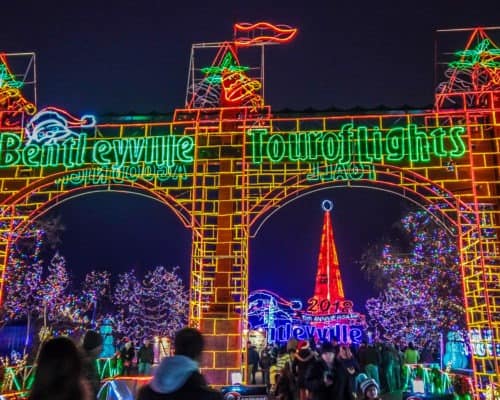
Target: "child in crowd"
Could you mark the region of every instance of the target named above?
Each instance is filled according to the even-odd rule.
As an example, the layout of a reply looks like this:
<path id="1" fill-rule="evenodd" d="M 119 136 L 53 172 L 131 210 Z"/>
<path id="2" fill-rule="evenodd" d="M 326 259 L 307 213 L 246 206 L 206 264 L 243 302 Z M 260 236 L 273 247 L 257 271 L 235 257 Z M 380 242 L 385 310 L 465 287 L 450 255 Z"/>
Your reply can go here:
<path id="1" fill-rule="evenodd" d="M 363 399 L 361 400 L 379 400 L 381 399 L 379 395 L 379 387 L 377 383 L 374 379 L 368 379 L 360 383 L 360 389 L 363 394 Z"/>

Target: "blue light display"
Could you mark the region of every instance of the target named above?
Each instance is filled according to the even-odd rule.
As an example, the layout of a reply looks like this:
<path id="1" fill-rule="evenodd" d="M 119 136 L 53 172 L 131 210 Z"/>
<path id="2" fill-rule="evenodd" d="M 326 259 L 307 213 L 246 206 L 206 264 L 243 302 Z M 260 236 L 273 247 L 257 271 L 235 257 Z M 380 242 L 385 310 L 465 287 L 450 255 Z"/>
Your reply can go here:
<path id="1" fill-rule="evenodd" d="M 350 343 L 359 344 L 363 340 L 366 324 L 364 315 L 356 312 L 351 311 L 320 315 L 311 313 L 303 309 L 302 300 L 287 300 L 268 290 L 258 290 L 250 293 L 249 298 L 248 320 L 250 330 L 263 329 L 266 333 L 267 341 L 271 343 L 284 343 L 293 337 L 299 340 L 309 340 L 313 338 L 318 342 L 331 341 L 335 339 L 342 343 Z"/>

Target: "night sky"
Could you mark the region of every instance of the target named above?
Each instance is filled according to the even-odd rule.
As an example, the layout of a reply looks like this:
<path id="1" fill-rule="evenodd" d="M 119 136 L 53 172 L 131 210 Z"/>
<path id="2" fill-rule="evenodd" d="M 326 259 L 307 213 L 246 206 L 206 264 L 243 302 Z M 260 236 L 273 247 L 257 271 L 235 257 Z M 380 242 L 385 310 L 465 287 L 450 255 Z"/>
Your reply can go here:
<path id="1" fill-rule="evenodd" d="M 231 40 L 233 23 L 266 21 L 299 27 L 299 35 L 291 44 L 266 48 L 266 102 L 276 110 L 285 109 L 375 107 L 382 105 L 395 108 L 405 105 L 424 107 L 432 103 L 436 83 L 434 49 L 445 43 L 456 51 L 464 47 L 466 35 L 436 34 L 436 29 L 500 25 L 498 0 L 470 2 L 460 0 L 386 1 L 294 1 L 214 2 L 206 1 L 172 2 L 163 0 L 122 1 L 11 1 L 1 5 L 0 52 L 36 52 L 38 107 L 58 106 L 77 116 L 87 113 L 170 112 L 184 103 L 191 43 Z M 377 190 L 350 188 L 340 188 L 313 193 L 288 204 L 267 221 L 251 244 L 250 289 L 269 288 L 286 297 L 308 298 L 313 292 L 323 213 L 319 205 L 324 198 L 334 201 L 333 221 L 346 295 L 360 306 L 374 293 L 370 283 L 363 280 L 356 261 L 367 246 L 390 232 L 392 226 L 409 207 L 405 199 Z M 60 249 L 76 279 L 92 268 L 107 268 L 118 273 L 133 267 L 139 270 L 157 265 L 180 266 L 187 283 L 190 253 L 190 234 L 168 208 L 152 200 L 136 196 L 102 193 L 72 199 L 51 210 L 50 215 L 60 215 L 66 228 Z"/>

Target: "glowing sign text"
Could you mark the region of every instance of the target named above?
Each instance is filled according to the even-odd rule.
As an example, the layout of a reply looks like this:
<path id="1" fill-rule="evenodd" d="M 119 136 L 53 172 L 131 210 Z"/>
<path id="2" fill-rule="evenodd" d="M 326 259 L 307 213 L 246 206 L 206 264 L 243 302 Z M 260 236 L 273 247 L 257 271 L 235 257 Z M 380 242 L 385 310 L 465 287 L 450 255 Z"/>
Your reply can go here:
<path id="1" fill-rule="evenodd" d="M 363 327 L 361 326 L 350 325 L 341 323 L 333 325 L 328 327 L 320 328 L 306 324 L 298 325 L 288 323 L 283 325 L 275 327 L 271 327 L 267 329 L 267 337 L 269 342 L 284 342 L 293 337 L 299 340 L 307 340 L 313 338 L 317 338 L 319 342 L 332 341 L 334 338 L 343 343 L 351 343 L 360 344 L 363 337 Z"/>
<path id="2" fill-rule="evenodd" d="M 46 144 L 38 144 L 32 143 L 24 145 L 19 135 L 7 132 L 0 134 L 0 169 L 21 164 L 27 166 L 36 168 L 46 166 L 56 167 L 61 165 L 67 168 L 81 167 L 86 163 L 92 162 L 98 166 L 115 169 L 120 169 L 128 164 L 132 165 L 145 164 L 171 168 L 177 164 L 193 163 L 194 141 L 193 137 L 185 136 L 168 135 L 151 137 L 98 140 L 94 142 L 90 152 L 90 160 L 87 151 L 87 135 L 83 133 L 76 137 L 71 137 L 61 142 Z"/>
<path id="3" fill-rule="evenodd" d="M 417 162 L 429 162 L 432 156 L 440 158 L 445 157 L 459 158 L 465 154 L 466 146 L 462 136 L 465 132 L 465 128 L 461 126 L 446 128 L 439 127 L 427 133 L 414 124 L 410 124 L 405 127 L 395 127 L 384 133 L 377 127 L 355 126 L 351 124 L 346 124 L 338 131 L 313 131 L 270 134 L 267 129 L 250 129 L 247 133 L 250 137 L 252 149 L 252 163 L 261 165 L 266 159 L 274 163 L 284 161 L 325 162 L 346 165 L 354 162 L 365 163 L 378 162 L 383 160 L 396 163 L 406 160 Z"/>

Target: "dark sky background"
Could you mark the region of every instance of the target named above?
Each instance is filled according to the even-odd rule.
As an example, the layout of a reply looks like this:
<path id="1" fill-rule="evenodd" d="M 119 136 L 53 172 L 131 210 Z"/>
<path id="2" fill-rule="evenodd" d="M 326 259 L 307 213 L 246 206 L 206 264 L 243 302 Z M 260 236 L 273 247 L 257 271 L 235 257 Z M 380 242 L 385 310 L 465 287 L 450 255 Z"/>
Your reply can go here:
<path id="1" fill-rule="evenodd" d="M 177 2 L 162 0 L 122 1 L 10 1 L 1 5 L 0 52 L 36 52 L 38 107 L 58 106 L 77 116 L 87 113 L 170 112 L 184 103 L 191 43 L 231 40 L 233 23 L 264 20 L 299 27 L 299 35 L 292 43 L 281 46 L 269 46 L 266 51 L 266 102 L 275 110 L 338 107 L 342 108 L 387 106 L 396 108 L 406 104 L 418 107 L 432 104 L 435 85 L 435 44 L 446 39 L 457 50 L 464 48 L 467 35 L 435 34 L 436 29 L 499 25 L 500 6 L 497 0 L 472 2 L 460 0 L 384 1 L 217 1 L 195 1 Z M 334 201 L 333 221 L 346 294 L 359 306 L 374 292 L 370 282 L 364 281 L 356 263 L 365 248 L 390 232 L 391 227 L 409 206 L 404 199 L 378 190 L 339 188 L 313 193 L 288 204 L 267 221 L 251 244 L 250 289 L 269 288 L 286 297 L 308 298 L 313 292 L 323 213 L 319 205 L 324 198 Z M 60 215 L 66 228 L 60 249 L 76 279 L 92 268 L 107 268 L 118 273 L 133 267 L 139 270 L 157 265 L 178 266 L 188 281 L 191 235 L 168 208 L 149 199 L 136 196 L 104 193 L 72 199 L 51 210 L 51 215 Z"/>

